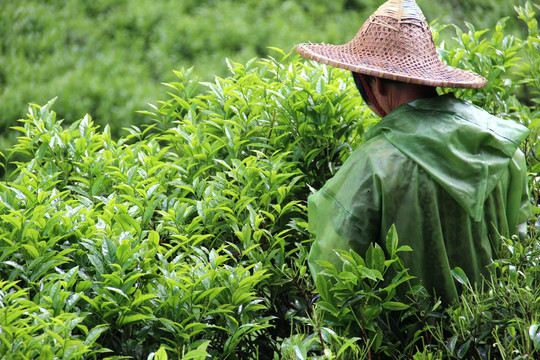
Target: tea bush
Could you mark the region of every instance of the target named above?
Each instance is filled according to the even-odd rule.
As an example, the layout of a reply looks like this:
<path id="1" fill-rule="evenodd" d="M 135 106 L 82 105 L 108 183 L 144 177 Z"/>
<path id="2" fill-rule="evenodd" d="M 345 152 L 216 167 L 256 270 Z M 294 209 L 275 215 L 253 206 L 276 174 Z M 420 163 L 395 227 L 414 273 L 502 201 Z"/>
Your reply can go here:
<path id="1" fill-rule="evenodd" d="M 73 356 L 86 350 L 91 355 L 109 349 L 113 354 L 141 358 L 161 349 L 179 357 L 201 353 L 231 358 L 279 352 L 279 340 L 291 333 L 291 317 L 311 307 L 311 287 L 305 264 L 307 236 L 303 200 L 307 193 L 307 174 L 312 186 L 321 186 L 349 150 L 349 144 L 361 138 L 363 122 L 352 124 L 358 116 L 370 119 L 366 110 L 358 108 L 341 72 L 294 62 L 294 73 L 280 63 L 269 59 L 263 66 L 230 64 L 235 75 L 207 85 L 210 92 L 190 98 L 196 84 L 188 79 L 188 71 L 180 73 L 170 100 L 156 108 L 156 125 L 143 130 L 132 128 L 129 135 L 115 142 L 108 127 L 98 133 L 89 116 L 64 129 L 52 111 L 53 101 L 43 107 L 31 106 L 28 118 L 16 129 L 23 134 L 13 149 L 32 160 L 19 164 L 8 182 L 2 184 L 1 203 L 2 230 L 0 274 L 11 285 L 7 293 L 26 294 L 29 301 L 48 316 L 42 321 L 77 313 L 76 325 L 62 333 L 74 346 Z M 54 347 L 61 339 L 49 338 L 45 327 L 36 325 L 36 335 L 41 341 L 34 349 L 50 345 L 52 355 L 62 356 L 63 347 Z M 20 335 L 13 329 L 2 341 L 1 353 L 18 355 L 20 349 L 11 346 Z M 14 319 L 5 326 L 23 327 L 24 319 Z M 315 110 L 326 107 L 334 109 L 328 115 Z M 310 146 L 320 144 L 318 152 Z"/>
<path id="2" fill-rule="evenodd" d="M 346 265 L 341 269 L 329 267 L 315 285 L 305 262 L 312 236 L 307 232 L 306 197 L 330 178 L 377 120 L 363 104 L 347 72 L 303 60 L 274 48 L 274 56 L 244 64 L 228 61 L 229 76 L 199 83 L 190 69 L 175 72 L 177 80 L 167 84 L 168 97 L 144 113 L 151 125 L 127 128 L 125 136 L 115 139 L 109 125 L 100 130 L 89 116 L 65 125 L 54 113 L 55 99 L 43 106 L 31 105 L 27 117 L 14 129 L 21 134 L 11 152 L 2 156 L 6 175 L 0 187 L 0 354 L 7 359 L 35 358 L 238 359 L 394 359 L 536 358 L 540 351 L 537 232 L 538 190 L 536 149 L 539 141 L 536 126 L 540 113 L 535 105 L 540 99 L 538 26 L 531 3 L 517 9 L 518 16 L 528 25 L 529 36 L 523 38 L 506 33 L 504 20 L 491 32 L 456 29 L 456 48 L 442 43 L 439 50 L 448 63 L 460 57 L 462 66 L 488 74 L 490 86 L 479 91 L 458 91 L 460 95 L 511 121 L 520 121 L 533 130 L 524 147 L 530 167 L 531 197 L 535 211 L 528 240 L 504 239 L 509 255 L 493 264 L 492 277 L 483 284 L 470 284 L 461 269 L 454 269 L 455 279 L 463 284 L 462 300 L 445 309 L 422 288 L 408 286 L 410 277 L 398 256 L 409 248 L 401 246 L 393 229 L 387 236 L 388 258 L 376 245 L 364 256 L 341 252 Z M 529 93 L 529 103 L 521 102 L 514 94 Z M 409 290 L 405 293 L 396 290 L 399 285 Z"/>

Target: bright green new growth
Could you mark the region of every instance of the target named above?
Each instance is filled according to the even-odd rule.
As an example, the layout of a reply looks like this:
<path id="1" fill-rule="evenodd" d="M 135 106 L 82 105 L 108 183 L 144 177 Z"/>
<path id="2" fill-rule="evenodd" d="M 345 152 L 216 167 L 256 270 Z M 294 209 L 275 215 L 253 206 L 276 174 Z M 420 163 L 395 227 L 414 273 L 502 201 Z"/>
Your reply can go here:
<path id="1" fill-rule="evenodd" d="M 394 358 L 536 358 L 540 347 L 538 304 L 538 247 L 533 226 L 529 240 L 505 239 L 508 257 L 493 264 L 493 277 L 481 288 L 470 284 L 460 269 L 453 271 L 465 289 L 461 302 L 445 310 L 420 287 L 409 287 L 409 275 L 398 257 L 403 250 L 393 230 L 387 236 L 388 255 L 376 245 L 363 258 L 353 253 L 340 253 L 345 262 L 343 269 L 328 268 L 315 285 L 305 263 L 311 239 L 307 231 L 305 202 L 311 188 L 319 189 L 361 141 L 365 130 L 376 120 L 362 104 L 346 72 L 300 61 L 282 53 L 282 59 L 254 60 L 245 65 L 228 62 L 231 76 L 200 85 L 189 79 L 190 71 L 177 71 L 178 82 L 168 84 L 169 97 L 146 115 L 156 124 L 143 129 L 131 127 L 126 136 L 114 141 L 107 126 L 100 133 L 89 116 L 64 128 L 54 115 L 52 101 L 44 107 L 31 106 L 27 118 L 16 128 L 21 135 L 6 163 L 16 154 L 26 156 L 0 185 L 0 354 L 7 359 L 44 357 L 70 359 L 83 358 L 224 359 L 366 359 L 384 355 Z M 490 76 L 491 86 L 477 93 L 463 91 L 458 94 L 506 118 L 519 120 L 534 130 L 525 147 L 531 171 L 531 193 L 537 198 L 535 149 L 538 145 L 535 123 L 540 113 L 532 104 L 540 99 L 538 60 L 538 28 L 530 6 L 517 11 L 529 26 L 528 40 L 504 35 L 504 22 L 492 32 L 457 32 L 463 46 L 442 51 L 446 59 L 461 57 L 465 65 Z M 531 104 L 521 104 L 512 94 L 527 90 Z M 196 96 L 198 86 L 207 90 Z"/>

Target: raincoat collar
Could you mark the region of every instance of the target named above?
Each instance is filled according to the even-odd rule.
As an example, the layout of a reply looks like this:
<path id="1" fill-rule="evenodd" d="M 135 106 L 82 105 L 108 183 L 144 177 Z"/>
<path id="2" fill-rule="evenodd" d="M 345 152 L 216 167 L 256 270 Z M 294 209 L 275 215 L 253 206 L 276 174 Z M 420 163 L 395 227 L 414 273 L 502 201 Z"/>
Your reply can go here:
<path id="1" fill-rule="evenodd" d="M 452 93 L 434 98 L 422 99 L 401 105 L 385 117 L 366 133 L 365 141 L 382 134 L 390 142 L 432 176 L 463 208 L 475 221 L 480 221 L 485 200 L 501 178 L 520 143 L 527 137 L 529 130 L 517 122 L 500 119 L 469 103 L 455 98 Z"/>

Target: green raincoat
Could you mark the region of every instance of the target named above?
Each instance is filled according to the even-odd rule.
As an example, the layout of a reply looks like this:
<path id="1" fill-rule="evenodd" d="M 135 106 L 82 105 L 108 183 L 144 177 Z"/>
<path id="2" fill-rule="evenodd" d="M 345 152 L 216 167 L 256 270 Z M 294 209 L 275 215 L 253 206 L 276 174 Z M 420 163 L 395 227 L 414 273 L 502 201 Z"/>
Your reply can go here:
<path id="1" fill-rule="evenodd" d="M 496 257 L 501 245 L 500 235 L 509 236 L 518 234 L 530 212 L 524 154 L 517 148 L 528 134 L 528 129 L 516 122 L 499 119 L 480 109 L 449 94 L 435 98 L 417 100 L 400 106 L 385 117 L 366 134 L 364 144 L 355 150 L 332 179 L 318 192 L 310 196 L 308 203 L 309 228 L 317 236 L 309 254 L 309 265 L 314 276 L 323 269 L 316 260 L 330 261 L 339 271 L 341 264 L 333 249 L 354 250 L 363 256 L 371 242 L 376 242 L 384 249 L 387 232 L 394 223 L 401 244 L 410 246 L 414 251 L 400 254 L 406 267 L 428 289 L 447 302 L 458 297 L 458 290 L 451 275 L 451 268 L 462 267 L 470 280 L 478 282 L 486 272 L 486 266 Z"/>

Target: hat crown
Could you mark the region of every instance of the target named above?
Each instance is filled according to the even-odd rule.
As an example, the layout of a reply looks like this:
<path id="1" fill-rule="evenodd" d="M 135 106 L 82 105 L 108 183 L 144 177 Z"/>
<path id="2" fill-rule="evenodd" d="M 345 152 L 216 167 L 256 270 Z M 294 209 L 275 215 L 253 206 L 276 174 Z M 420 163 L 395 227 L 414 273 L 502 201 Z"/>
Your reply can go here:
<path id="1" fill-rule="evenodd" d="M 439 59 L 429 26 L 421 10 L 414 0 L 388 0 L 378 8 L 362 26 L 355 37 L 347 43 L 342 45 L 318 44 L 307 43 L 297 45 L 297 51 L 306 58 L 367 75 L 390 79 L 403 82 L 434 86 L 462 88 L 479 88 L 485 86 L 487 80 L 479 75 L 466 71 L 448 66 Z"/>
<path id="2" fill-rule="evenodd" d="M 422 22 L 426 21 L 426 20 L 421 10 L 417 4 L 415 0 L 388 0 L 375 11 L 372 16 L 375 17 L 383 16 L 390 17 L 399 21 L 410 20 L 416 20 Z"/>

